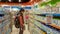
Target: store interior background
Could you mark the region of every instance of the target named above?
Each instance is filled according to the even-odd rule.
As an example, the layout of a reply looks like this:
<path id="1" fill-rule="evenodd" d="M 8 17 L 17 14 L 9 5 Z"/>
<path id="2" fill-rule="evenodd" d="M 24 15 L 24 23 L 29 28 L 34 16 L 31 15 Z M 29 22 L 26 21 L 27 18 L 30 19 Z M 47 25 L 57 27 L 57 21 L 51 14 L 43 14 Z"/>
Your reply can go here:
<path id="1" fill-rule="evenodd" d="M 36 1 L 32 0 L 34 1 L 32 2 L 28 3 L 30 2 L 23 4 L 25 3 L 20 4 L 18 3 L 13 2 L 15 3 L 5 3 L 7 2 L 3 3 L 5 2 L 0 2 L 0 34 L 19 34 L 19 29 L 16 28 L 14 24 L 14 18 L 21 8 L 23 8 L 28 11 L 29 19 L 28 20 L 29 24 L 29 28 L 28 32 L 30 32 L 27 34 L 31 33 L 29 34 L 60 34 L 60 1 L 59 0 L 55 1 L 57 0 L 50 0 L 52 1 L 49 0 L 45 1 L 47 0 L 40 1 L 42 0 L 38 1 L 40 0 L 34 0 Z M 33 4 L 33 2 L 34 2 L 34 3 Z"/>

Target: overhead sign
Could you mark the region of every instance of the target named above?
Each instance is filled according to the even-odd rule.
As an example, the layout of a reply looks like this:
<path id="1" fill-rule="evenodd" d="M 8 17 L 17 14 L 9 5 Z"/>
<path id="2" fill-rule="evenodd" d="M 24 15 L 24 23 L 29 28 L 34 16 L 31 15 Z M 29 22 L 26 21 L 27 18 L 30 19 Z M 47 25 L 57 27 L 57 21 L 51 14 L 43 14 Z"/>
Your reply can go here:
<path id="1" fill-rule="evenodd" d="M 22 8 L 19 6 L 5 6 L 2 8 L 11 8 L 9 7 L 14 8 Z"/>
<path id="2" fill-rule="evenodd" d="M 10 6 L 5 6 L 2 8 L 10 8 Z"/>
<path id="3" fill-rule="evenodd" d="M 17 6 L 6 6 L 2 7 L 5 9 L 9 9 L 9 11 L 11 7 L 12 10 L 21 10 L 19 9 L 24 8 L 26 10 L 31 10 L 32 8 L 32 6 L 27 6 L 23 7 Z"/>
<path id="4" fill-rule="evenodd" d="M 4 6 L 4 8 L 10 8 L 10 6 Z"/>
<path id="5" fill-rule="evenodd" d="M 11 8 L 16 8 L 21 9 L 21 7 L 19 6 L 11 6 Z"/>
<path id="6" fill-rule="evenodd" d="M 27 6 L 25 7 L 24 8 L 24 9 L 29 10 L 33 9 L 32 8 L 31 6 Z"/>
<path id="7" fill-rule="evenodd" d="M 21 7 L 19 6 L 5 6 L 3 7 L 5 11 L 10 11 L 11 10 L 16 11 L 21 9 Z"/>
<path id="8" fill-rule="evenodd" d="M 14 11 L 18 11 L 22 8 L 19 6 L 11 6 L 11 9 Z"/>

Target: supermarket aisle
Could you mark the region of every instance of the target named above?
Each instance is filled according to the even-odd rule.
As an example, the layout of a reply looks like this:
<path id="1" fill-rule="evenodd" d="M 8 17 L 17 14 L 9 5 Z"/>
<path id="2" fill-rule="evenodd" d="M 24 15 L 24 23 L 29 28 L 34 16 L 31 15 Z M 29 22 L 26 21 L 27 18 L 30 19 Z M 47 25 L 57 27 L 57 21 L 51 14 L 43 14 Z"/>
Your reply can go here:
<path id="1" fill-rule="evenodd" d="M 11 34 L 19 34 L 19 29 L 15 28 L 14 24 L 13 27 L 13 29 Z"/>
<path id="2" fill-rule="evenodd" d="M 30 32 L 28 30 L 28 24 L 25 24 L 25 29 L 23 33 L 24 34 L 30 34 Z"/>
<path id="3" fill-rule="evenodd" d="M 19 29 L 15 28 L 14 24 L 13 26 L 13 30 L 11 34 L 19 34 Z M 30 34 L 30 33 L 27 28 L 28 28 L 27 25 L 25 25 L 26 27 L 23 34 Z"/>

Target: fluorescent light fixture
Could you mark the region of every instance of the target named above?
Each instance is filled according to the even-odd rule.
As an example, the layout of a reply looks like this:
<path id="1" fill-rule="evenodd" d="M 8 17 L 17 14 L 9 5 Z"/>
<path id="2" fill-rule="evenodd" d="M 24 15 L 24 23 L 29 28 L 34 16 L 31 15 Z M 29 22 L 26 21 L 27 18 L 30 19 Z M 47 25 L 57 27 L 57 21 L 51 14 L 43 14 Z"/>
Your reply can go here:
<path id="1" fill-rule="evenodd" d="M 2 7 L 6 6 L 10 6 L 8 5 L 2 5 Z"/>
<path id="2" fill-rule="evenodd" d="M 18 1 L 21 2 L 21 0 Z"/>
<path id="3" fill-rule="evenodd" d="M 26 7 L 22 5 L 21 7 Z"/>
<path id="4" fill-rule="evenodd" d="M 46 1 L 48 0 L 44 0 L 42 1 Z"/>
<path id="5" fill-rule="evenodd" d="M 11 0 L 8 1 L 11 2 Z"/>

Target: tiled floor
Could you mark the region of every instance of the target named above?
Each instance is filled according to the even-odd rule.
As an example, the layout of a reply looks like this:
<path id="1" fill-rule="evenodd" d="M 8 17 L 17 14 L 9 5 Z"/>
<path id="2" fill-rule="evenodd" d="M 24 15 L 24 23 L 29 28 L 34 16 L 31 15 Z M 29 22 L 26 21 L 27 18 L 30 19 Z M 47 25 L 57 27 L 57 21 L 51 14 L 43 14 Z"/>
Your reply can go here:
<path id="1" fill-rule="evenodd" d="M 15 28 L 14 24 L 13 26 L 13 30 L 11 34 L 19 34 L 19 29 Z M 27 28 L 28 28 L 26 24 L 25 27 L 25 29 L 23 33 L 24 34 L 30 34 L 30 33 Z"/>

